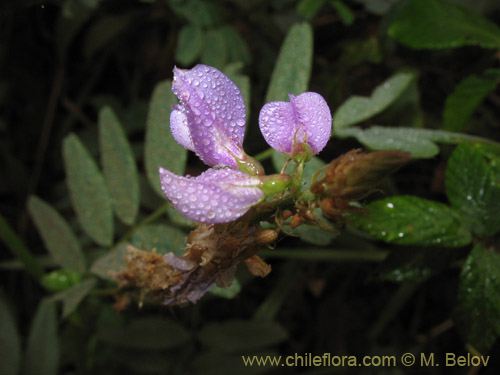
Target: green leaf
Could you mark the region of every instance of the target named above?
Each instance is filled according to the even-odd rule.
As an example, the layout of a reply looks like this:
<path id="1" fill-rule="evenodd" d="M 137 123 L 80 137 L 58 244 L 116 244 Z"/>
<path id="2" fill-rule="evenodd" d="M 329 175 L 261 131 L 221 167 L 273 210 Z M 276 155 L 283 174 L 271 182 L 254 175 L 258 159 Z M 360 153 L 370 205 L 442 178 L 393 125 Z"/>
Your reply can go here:
<path id="1" fill-rule="evenodd" d="M 406 90 L 415 78 L 415 73 L 411 72 L 400 72 L 395 74 L 376 88 L 370 97 L 352 96 L 338 108 L 333 117 L 333 126 L 335 130 L 339 130 L 348 127 L 366 120 L 380 113 L 386 109 L 400 97 Z"/>
<path id="2" fill-rule="evenodd" d="M 46 298 L 41 301 L 37 309 L 29 334 L 25 356 L 23 360 L 24 366 L 24 375 L 54 375 L 58 374 L 60 346 L 58 334 L 58 324 L 56 314 L 56 307 L 54 301 Z"/>
<path id="3" fill-rule="evenodd" d="M 403 247 L 390 252 L 388 256 L 380 266 L 376 273 L 379 278 L 395 282 L 422 282 L 437 274 L 448 267 L 451 262 L 455 259 L 460 252 L 455 249 L 431 247 L 427 248 Z"/>
<path id="4" fill-rule="evenodd" d="M 281 47 L 278 58 L 271 76 L 271 80 L 266 95 L 266 102 L 277 101 L 289 101 L 288 94 L 292 94 L 297 95 L 306 91 L 308 87 L 312 66 L 313 46 L 313 32 L 310 24 L 306 23 L 292 25 Z"/>
<path id="5" fill-rule="evenodd" d="M 66 269 L 58 269 L 44 275 L 41 280 L 41 285 L 46 289 L 53 292 L 58 292 L 69 289 L 73 286 L 81 282 L 81 276 L 74 271 Z"/>
<path id="6" fill-rule="evenodd" d="M 229 26 L 225 26 L 220 28 L 219 32 L 223 35 L 228 55 L 228 60 L 233 63 L 240 62 L 244 64 L 247 64 L 251 62 L 252 57 L 246 41 L 233 27 Z"/>
<path id="7" fill-rule="evenodd" d="M 224 33 L 219 29 L 213 29 L 206 32 L 205 39 L 204 48 L 202 52 L 201 59 L 202 63 L 206 65 L 215 67 L 221 69 L 226 63 L 228 59 L 228 54 L 226 42 Z"/>
<path id="8" fill-rule="evenodd" d="M 454 313 L 456 323 L 461 333 L 467 342 L 482 353 L 487 354 L 492 346 L 500 335 L 500 255 L 486 249 L 480 244 L 476 244 L 462 267 L 456 307 Z"/>
<path id="9" fill-rule="evenodd" d="M 90 268 L 90 272 L 104 279 L 109 279 L 113 280 L 112 273 L 117 272 L 123 271 L 126 265 L 125 258 L 127 254 L 127 249 L 130 243 L 121 243 L 116 246 L 110 250 L 104 255 L 100 257 L 95 260 Z"/>
<path id="10" fill-rule="evenodd" d="M 179 15 L 187 19 L 192 24 L 202 27 L 207 27 L 212 26 L 220 22 L 220 11 L 214 3 L 201 0 L 188 0 L 184 1 L 172 0 L 168 0 L 170 7 Z"/>
<path id="11" fill-rule="evenodd" d="M 83 50 L 84 56 L 88 59 L 107 45 L 114 39 L 125 31 L 133 21 L 134 17 L 136 13 L 132 12 L 121 14 L 105 15 L 97 19 L 97 20 L 89 29 L 86 33 Z"/>
<path id="12" fill-rule="evenodd" d="M 443 115 L 443 129 L 453 131 L 461 131 L 464 127 L 473 113 L 480 105 L 485 98 L 497 87 L 500 76 L 500 69 L 490 69 L 485 72 L 484 76 L 480 77 L 472 74 L 459 83 L 452 94 L 447 97 Z"/>
<path id="13" fill-rule="evenodd" d="M 220 287 L 214 284 L 210 289 L 209 292 L 214 295 L 224 298 L 228 299 L 232 299 L 236 297 L 239 293 L 241 290 L 241 285 L 236 278 L 235 278 L 232 283 L 229 287 Z"/>
<path id="14" fill-rule="evenodd" d="M 96 278 L 89 278 L 67 290 L 64 291 L 57 294 L 52 297 L 55 300 L 63 302 L 63 308 L 62 317 L 63 319 L 67 317 L 73 313 L 82 301 L 90 292 L 94 288 L 96 284 Z"/>
<path id="15" fill-rule="evenodd" d="M 28 272 L 37 280 L 43 276 L 44 270 L 36 258 L 32 255 L 30 251 L 19 237 L 14 231 L 4 217 L 0 213 L 0 238 L 10 251 L 15 256 L 22 262 Z"/>
<path id="16" fill-rule="evenodd" d="M 104 179 L 96 164 L 90 155 L 76 135 L 71 134 L 64 139 L 63 146 L 63 156 L 67 178 L 67 182 L 73 206 L 84 231 L 97 243 L 104 246 L 108 246 L 112 244 L 114 231 L 113 226 L 113 215 L 110 196 Z"/>
<path id="17" fill-rule="evenodd" d="M 350 8 L 341 1 L 337 0 L 333 0 L 329 3 L 336 12 L 344 25 L 350 25 L 354 22 L 355 18 L 354 14 L 353 13 Z"/>
<path id="18" fill-rule="evenodd" d="M 0 295 L 0 353 L 2 353 L 2 359 L 0 362 L 0 373 L 3 375 L 18 375 L 21 363 L 21 340 L 14 317 L 1 293 Z"/>
<path id="19" fill-rule="evenodd" d="M 397 17 L 388 28 L 388 35 L 407 46 L 418 49 L 439 49 L 460 47 L 466 45 L 478 45 L 485 48 L 499 49 L 500 45 L 500 29 L 493 23 L 468 9 L 439 0 L 410 0 L 400 12 Z"/>
<path id="20" fill-rule="evenodd" d="M 187 342 L 190 338 L 190 334 L 183 326 L 178 323 L 166 318 L 152 317 L 144 317 L 135 319 L 127 325 L 116 327 L 104 327 L 98 333 L 98 338 L 106 343 L 121 347 L 142 350 L 165 350 L 177 347 Z"/>
<path id="21" fill-rule="evenodd" d="M 464 221 L 473 233 L 482 238 L 494 235 L 500 228 L 500 180 L 497 175 L 479 151 L 476 150 L 471 146 L 463 144 L 457 146 L 449 160 L 446 172 L 446 190 L 448 198 L 453 207 L 462 213 Z"/>
<path id="22" fill-rule="evenodd" d="M 175 58 L 180 64 L 185 65 L 189 65 L 193 63 L 200 55 L 203 47 L 204 41 L 204 36 L 203 31 L 200 27 L 193 25 L 185 25 L 180 31 L 178 37 L 177 48 L 175 52 Z"/>
<path id="23" fill-rule="evenodd" d="M 309 243 L 319 246 L 325 246 L 329 244 L 336 236 L 334 233 L 330 232 L 308 225 L 301 225 L 291 232 L 298 234 L 303 241 Z"/>
<path id="24" fill-rule="evenodd" d="M 472 144 L 478 142 L 487 143 L 494 148 L 500 148 L 499 144 L 483 138 L 460 133 L 428 129 L 420 129 L 400 127 L 395 128 L 389 127 L 373 126 L 367 129 L 363 129 L 355 127 L 338 130 L 334 134 L 340 138 L 355 137 L 360 143 L 373 150 L 399 150 L 409 152 L 412 157 L 421 158 L 429 158 L 439 154 L 439 149 L 437 143 L 455 144 L 465 142 Z"/>
<path id="25" fill-rule="evenodd" d="M 441 203 L 427 200 L 413 196 L 395 196 L 370 203 L 364 207 L 369 213 L 353 215 L 350 219 L 353 225 L 365 231 L 376 238 L 388 242 L 403 245 L 414 245 L 429 246 L 433 245 L 447 247 L 461 247 L 471 243 L 471 235 L 462 223 L 460 215 L 451 208 Z"/>
<path id="26" fill-rule="evenodd" d="M 260 349 L 277 344 L 285 340 L 288 336 L 287 332 L 277 323 L 272 321 L 258 321 L 232 320 L 222 323 L 212 323 L 205 326 L 200 332 L 198 337 L 201 342 L 213 350 L 224 352 L 250 351 Z"/>
<path id="27" fill-rule="evenodd" d="M 134 247 L 147 251 L 151 251 L 155 248 L 159 254 L 164 254 L 170 252 L 172 252 L 177 255 L 183 255 L 183 249 L 186 245 L 186 233 L 176 228 L 167 226 L 162 224 L 149 224 L 141 227 L 134 231 L 131 241 Z"/>
<path id="28" fill-rule="evenodd" d="M 78 240 L 70 227 L 63 217 L 51 206 L 36 196 L 30 196 L 28 202 L 28 208 L 36 226 L 42 238 L 46 248 L 54 260 L 59 266 L 75 271 L 80 274 L 84 273 L 86 269 L 86 262 Z"/>
<path id="29" fill-rule="evenodd" d="M 178 101 L 171 90 L 171 81 L 167 80 L 160 83 L 156 86 L 151 100 L 146 127 L 145 146 L 145 167 L 149 181 L 156 192 L 162 197 L 164 197 L 160 187 L 159 171 L 159 167 L 163 167 L 177 174 L 183 174 L 185 168 L 187 157 L 187 150 L 176 142 L 169 129 L 171 108 Z"/>
<path id="30" fill-rule="evenodd" d="M 298 14 L 308 20 L 310 20 L 316 16 L 316 15 L 326 2 L 326 0 L 301 0 L 297 3 L 296 10 L 297 14 Z"/>
<path id="31" fill-rule="evenodd" d="M 134 223 L 139 209 L 139 200 L 140 196 L 138 174 L 132 150 L 120 122 L 113 111 L 110 107 L 105 107 L 100 111 L 99 118 L 99 134 L 101 157 L 104 175 L 111 197 L 111 202 L 114 210 L 119 219 L 126 224 L 131 225 Z"/>

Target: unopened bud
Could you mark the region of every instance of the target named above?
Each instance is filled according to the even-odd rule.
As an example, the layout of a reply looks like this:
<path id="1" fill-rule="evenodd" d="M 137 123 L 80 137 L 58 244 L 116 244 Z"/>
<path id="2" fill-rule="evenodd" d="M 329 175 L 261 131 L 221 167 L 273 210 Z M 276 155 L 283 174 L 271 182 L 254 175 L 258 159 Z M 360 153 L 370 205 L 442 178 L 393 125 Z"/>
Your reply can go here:
<path id="1" fill-rule="evenodd" d="M 273 243 L 278 237 L 278 233 L 276 230 L 270 229 L 266 229 L 256 233 L 256 239 L 257 243 L 263 245 Z"/>

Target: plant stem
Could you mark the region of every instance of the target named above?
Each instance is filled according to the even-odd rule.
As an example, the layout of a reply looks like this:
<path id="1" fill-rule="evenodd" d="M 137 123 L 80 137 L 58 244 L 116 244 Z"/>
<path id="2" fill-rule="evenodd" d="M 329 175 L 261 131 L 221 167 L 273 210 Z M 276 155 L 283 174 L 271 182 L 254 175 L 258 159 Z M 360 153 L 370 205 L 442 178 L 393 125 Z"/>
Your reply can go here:
<path id="1" fill-rule="evenodd" d="M 261 152 L 255 156 L 254 157 L 256 160 L 261 161 L 265 160 L 271 157 L 273 153 L 273 149 L 272 148 L 268 148 L 267 150 Z"/>
<path id="2" fill-rule="evenodd" d="M 126 241 L 130 239 L 130 238 L 134 232 L 135 231 L 141 227 L 155 221 L 167 212 L 168 206 L 168 204 L 164 204 L 156 209 L 155 211 L 148 216 L 135 226 L 120 239 L 116 244 L 119 244 Z"/>
<path id="3" fill-rule="evenodd" d="M 389 253 L 384 251 L 360 250 L 351 250 L 347 249 L 341 250 L 337 250 L 310 248 L 296 250 L 288 248 L 281 248 L 274 250 L 260 250 L 258 255 L 267 258 L 276 258 L 297 259 L 315 261 L 359 262 L 380 262 L 384 260 Z"/>

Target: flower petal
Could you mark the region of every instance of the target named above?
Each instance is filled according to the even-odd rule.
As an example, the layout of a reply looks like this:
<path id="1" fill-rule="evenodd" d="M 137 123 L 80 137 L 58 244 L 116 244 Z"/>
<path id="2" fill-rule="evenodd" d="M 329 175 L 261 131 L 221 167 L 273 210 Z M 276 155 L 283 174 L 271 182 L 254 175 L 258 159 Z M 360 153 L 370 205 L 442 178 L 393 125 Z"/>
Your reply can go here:
<path id="1" fill-rule="evenodd" d="M 294 114 L 291 103 L 285 102 L 271 102 L 265 104 L 261 110 L 259 116 L 259 121 L 260 129 L 267 143 L 273 148 L 283 153 L 290 153 L 292 148 L 293 143 L 294 125 L 297 120 Z"/>
<path id="2" fill-rule="evenodd" d="M 229 169 L 210 169 L 196 177 L 182 177 L 160 167 L 160 177 L 162 190 L 165 195 L 178 210 L 188 218 L 195 221 L 214 224 L 233 221 L 245 214 L 249 209 L 261 199 L 264 193 L 257 186 L 261 184 L 260 179 L 247 175 L 240 171 Z"/>
<path id="3" fill-rule="evenodd" d="M 195 149 L 190 133 L 188 125 L 187 117 L 183 109 L 178 106 L 175 106 L 171 113 L 170 118 L 170 129 L 173 136 L 176 141 L 181 145 L 190 151 L 194 151 Z"/>
<path id="4" fill-rule="evenodd" d="M 206 163 L 210 165 L 225 165 L 238 168 L 233 155 L 243 158 L 242 145 L 245 129 L 245 110 L 243 98 L 239 89 L 228 77 L 216 69 L 203 65 L 198 65 L 190 70 L 186 70 L 174 68 L 174 78 L 172 88 L 180 101 L 180 107 L 185 110 L 190 133 L 196 154 Z"/>
<path id="5" fill-rule="evenodd" d="M 332 129 L 332 116 L 328 105 L 323 97 L 319 94 L 312 92 L 307 92 L 296 96 L 290 95 L 291 102 L 293 105 L 300 124 L 304 125 L 307 135 L 307 143 L 312 149 L 315 154 L 319 153 L 326 145 L 330 138 Z"/>
<path id="6" fill-rule="evenodd" d="M 268 144 L 275 149 L 281 152 L 289 154 L 292 150 L 294 142 L 297 143 L 307 142 L 315 154 L 319 153 L 325 146 L 329 139 L 331 134 L 331 127 L 332 119 L 329 107 L 321 95 L 311 92 L 307 92 L 297 96 L 289 94 L 290 102 L 271 102 L 264 105 L 259 116 L 259 123 L 261 131 Z"/>

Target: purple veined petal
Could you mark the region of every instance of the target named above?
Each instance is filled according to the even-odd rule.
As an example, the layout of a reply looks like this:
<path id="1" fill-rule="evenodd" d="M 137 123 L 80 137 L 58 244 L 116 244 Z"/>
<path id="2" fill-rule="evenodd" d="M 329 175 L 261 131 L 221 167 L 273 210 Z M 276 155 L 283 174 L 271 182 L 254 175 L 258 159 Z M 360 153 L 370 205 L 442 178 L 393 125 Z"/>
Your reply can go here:
<path id="1" fill-rule="evenodd" d="M 292 150 L 294 142 L 298 143 L 307 142 L 315 154 L 319 153 L 323 149 L 330 138 L 331 132 L 332 117 L 328 105 L 322 96 L 316 93 L 311 92 L 307 92 L 296 96 L 289 94 L 290 102 L 273 102 L 265 104 L 260 113 L 259 119 L 259 123 L 261 131 L 268 144 L 275 149 L 281 152 L 289 154 Z"/>
<path id="2" fill-rule="evenodd" d="M 183 215 L 192 220 L 209 224 L 222 223 L 233 221 L 240 217 L 248 211 L 252 205 L 258 203 L 265 193 L 256 186 L 261 184 L 260 179 L 232 169 L 210 169 L 196 177 L 187 177 L 179 176 L 161 167 L 159 171 L 162 191 L 170 201 Z"/>
<path id="3" fill-rule="evenodd" d="M 237 169 L 237 164 L 234 157 L 243 158 L 242 146 L 245 129 L 246 118 L 243 98 L 239 89 L 229 78 L 217 69 L 203 65 L 197 65 L 193 69 L 187 70 L 174 68 L 174 77 L 172 89 L 180 101 L 179 107 L 185 111 L 190 134 L 196 154 L 206 163 L 213 166 L 224 165 Z"/>
<path id="4" fill-rule="evenodd" d="M 181 145 L 187 149 L 191 151 L 195 151 L 195 148 L 189 130 L 187 117 L 183 110 L 179 106 L 175 106 L 171 113 L 170 118 L 170 129 L 173 136 L 176 141 Z"/>

